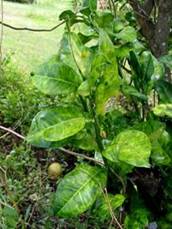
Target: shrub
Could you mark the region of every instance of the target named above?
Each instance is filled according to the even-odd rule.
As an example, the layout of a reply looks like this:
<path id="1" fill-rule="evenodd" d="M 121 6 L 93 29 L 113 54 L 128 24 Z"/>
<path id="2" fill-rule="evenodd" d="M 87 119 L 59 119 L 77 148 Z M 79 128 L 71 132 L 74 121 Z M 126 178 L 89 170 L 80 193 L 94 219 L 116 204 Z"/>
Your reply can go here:
<path id="1" fill-rule="evenodd" d="M 144 45 L 140 45 L 135 28 L 127 21 L 120 20 L 114 16 L 113 12 L 96 12 L 96 1 L 84 1 L 84 6 L 78 14 L 71 11 L 65 11 L 60 15 L 60 19 L 66 21 L 66 28 L 57 57 L 52 60 L 33 76 L 34 85 L 42 92 L 48 95 L 59 97 L 59 104 L 43 110 L 34 117 L 27 139 L 28 142 L 35 146 L 45 148 L 53 148 L 79 156 L 75 168 L 66 175 L 58 184 L 56 193 L 52 203 L 52 208 L 55 216 L 63 218 L 71 218 L 76 217 L 88 211 L 100 224 L 108 222 L 116 228 L 122 228 L 119 223 L 124 224 L 124 229 L 149 227 L 149 223 L 156 220 L 156 224 L 162 224 L 167 218 L 166 212 L 170 213 L 171 206 L 167 208 L 167 203 L 171 198 L 170 188 L 171 184 L 171 167 L 172 163 L 171 146 L 171 131 L 166 124 L 167 120 L 171 125 L 172 109 L 171 98 L 172 84 L 164 81 L 164 65 L 149 52 Z M 78 154 L 65 150 L 64 146 L 70 147 L 79 152 Z M 169 224 L 171 219 L 169 214 Z M 162 216 L 162 222 L 159 217 Z"/>

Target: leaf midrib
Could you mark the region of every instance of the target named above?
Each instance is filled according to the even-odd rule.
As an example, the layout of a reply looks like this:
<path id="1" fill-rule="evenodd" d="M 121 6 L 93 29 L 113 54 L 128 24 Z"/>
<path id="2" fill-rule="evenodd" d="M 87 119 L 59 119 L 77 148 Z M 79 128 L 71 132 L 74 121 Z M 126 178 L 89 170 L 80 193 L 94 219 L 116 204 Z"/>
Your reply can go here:
<path id="1" fill-rule="evenodd" d="M 67 206 L 65 205 L 69 204 L 70 201 L 83 189 L 84 189 L 85 185 L 86 186 L 92 179 L 95 184 L 96 184 L 95 180 L 93 179 L 96 175 L 100 173 L 100 171 L 99 171 L 95 174 L 93 175 L 95 176 L 91 176 L 86 183 L 79 188 L 74 194 L 74 196 L 73 194 L 70 198 L 58 212 L 59 214 L 62 210 L 63 212 L 63 209 Z M 90 175 L 87 173 L 88 172 L 83 169 L 80 170 L 84 171 L 86 173 L 88 174 L 86 175 Z"/>
<path id="2" fill-rule="evenodd" d="M 59 78 L 61 79 L 57 79 L 56 77 L 48 76 L 40 76 L 42 77 L 53 80 L 58 82 L 62 82 L 70 85 L 74 85 L 76 88 L 75 82 L 73 81 L 67 81 L 63 79 Z M 39 76 L 34 77 L 36 78 Z"/>

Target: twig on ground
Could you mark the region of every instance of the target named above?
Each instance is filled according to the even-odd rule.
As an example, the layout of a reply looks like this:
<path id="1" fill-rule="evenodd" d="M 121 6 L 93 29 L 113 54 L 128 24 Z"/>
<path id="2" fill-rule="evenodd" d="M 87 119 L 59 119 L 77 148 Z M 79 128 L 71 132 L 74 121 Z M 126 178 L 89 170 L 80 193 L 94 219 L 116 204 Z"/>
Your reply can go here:
<path id="1" fill-rule="evenodd" d="M 91 157 L 89 157 L 85 155 L 74 152 L 70 150 L 68 150 L 62 147 L 60 147 L 59 150 L 61 150 L 61 151 L 74 156 L 76 157 L 80 157 L 87 160 L 95 162 L 95 163 L 100 165 L 104 165 L 104 163 Z M 14 135 L 18 137 L 23 140 L 25 140 L 25 137 L 24 136 L 9 128 L 7 128 L 3 126 L 0 125 L 0 129 L 1 129 Z"/>
<path id="2" fill-rule="evenodd" d="M 0 125 L 0 129 L 1 129 L 14 135 L 24 140 L 25 140 L 25 137 L 20 134 L 9 128 L 7 128 L 3 126 Z"/>

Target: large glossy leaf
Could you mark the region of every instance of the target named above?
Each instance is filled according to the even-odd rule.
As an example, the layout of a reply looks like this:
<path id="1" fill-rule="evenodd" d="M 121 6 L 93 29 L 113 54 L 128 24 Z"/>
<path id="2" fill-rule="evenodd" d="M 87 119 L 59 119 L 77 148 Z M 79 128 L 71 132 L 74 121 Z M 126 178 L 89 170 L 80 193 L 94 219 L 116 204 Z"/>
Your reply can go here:
<path id="1" fill-rule="evenodd" d="M 119 194 L 114 195 L 110 194 L 106 195 L 102 195 L 97 199 L 95 209 L 95 216 L 98 217 L 99 220 L 104 221 L 107 219 L 109 219 L 111 217 L 110 212 L 110 207 L 111 207 L 113 211 L 120 207 L 124 202 L 125 201 L 125 197 L 123 195 Z"/>
<path id="2" fill-rule="evenodd" d="M 140 131 L 134 130 L 128 130 L 121 132 L 115 139 L 113 144 L 106 148 L 106 149 L 103 153 L 104 157 L 108 159 L 113 162 L 117 162 L 118 160 L 134 166 L 141 167 L 150 167 L 149 163 L 149 159 L 151 152 L 151 144 L 149 139 L 147 135 L 144 133 Z"/>
<path id="3" fill-rule="evenodd" d="M 118 68 L 116 60 L 114 59 L 112 63 L 105 66 L 102 79 L 101 78 L 101 83 L 97 86 L 96 91 L 96 111 L 98 115 L 104 115 L 106 111 L 106 104 L 109 98 L 113 97 L 111 96 L 116 96 L 119 92 L 120 86 L 120 82 L 118 74 Z"/>
<path id="4" fill-rule="evenodd" d="M 49 141 L 51 142 L 54 141 L 54 142 L 63 140 L 77 133 L 83 128 L 85 124 L 85 120 L 82 114 L 78 108 L 74 106 L 60 106 L 55 108 L 49 109 L 47 109 L 38 113 L 33 120 L 32 123 L 27 139 L 30 143 L 38 145 L 40 141 Z"/>
<path id="5" fill-rule="evenodd" d="M 44 68 L 44 71 L 42 71 L 42 75 L 35 75 L 33 78 L 34 83 L 37 88 L 42 92 L 49 95 L 58 95 L 60 94 L 65 95 L 67 94 L 76 92 L 77 88 L 80 84 L 81 83 L 81 79 L 79 75 L 70 67 L 65 64 L 59 63 L 52 63 L 52 65 L 51 62 Z"/>
<path id="6" fill-rule="evenodd" d="M 53 206 L 55 214 L 61 217 L 73 217 L 78 215 L 84 212 L 92 206 L 96 199 L 98 194 L 101 192 L 106 182 L 106 171 L 102 168 L 98 167 L 94 167 L 87 164 L 82 164 L 78 166 L 74 169 L 74 170 L 65 176 L 58 186 L 55 199 L 53 203 Z"/>
<path id="7" fill-rule="evenodd" d="M 170 103 L 166 103 L 168 104 L 160 104 L 158 105 L 154 108 L 153 109 L 154 114 L 161 117 L 167 117 L 172 118 L 172 104 Z"/>

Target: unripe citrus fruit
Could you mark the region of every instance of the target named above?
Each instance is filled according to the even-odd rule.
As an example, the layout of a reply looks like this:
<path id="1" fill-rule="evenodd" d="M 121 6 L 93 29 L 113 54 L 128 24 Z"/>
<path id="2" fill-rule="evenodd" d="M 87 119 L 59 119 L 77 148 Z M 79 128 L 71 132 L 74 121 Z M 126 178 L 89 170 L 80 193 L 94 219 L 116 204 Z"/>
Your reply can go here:
<path id="1" fill-rule="evenodd" d="M 60 163 L 56 162 L 55 162 L 51 164 L 50 164 L 48 168 L 48 175 L 51 180 L 56 180 L 62 173 L 62 168 Z"/>

